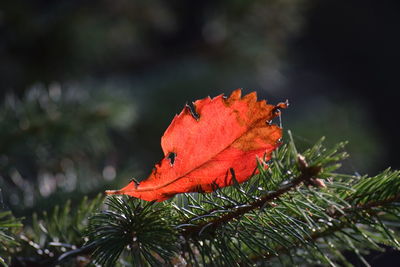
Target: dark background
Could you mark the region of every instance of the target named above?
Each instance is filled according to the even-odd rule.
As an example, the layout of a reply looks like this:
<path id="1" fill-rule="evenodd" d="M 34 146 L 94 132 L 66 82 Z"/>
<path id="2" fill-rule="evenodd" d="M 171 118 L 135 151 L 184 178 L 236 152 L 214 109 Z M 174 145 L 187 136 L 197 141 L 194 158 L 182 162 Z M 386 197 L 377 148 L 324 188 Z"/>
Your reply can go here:
<path id="1" fill-rule="evenodd" d="M 76 0 L 42 1 L 13 0 L 0 3 L 0 90 L 0 184 L 4 206 L 12 209 L 16 215 L 29 215 L 32 211 L 47 209 L 70 198 L 78 200 L 84 194 L 93 195 L 107 188 L 120 187 L 132 176 L 144 179 L 154 163 L 161 158 L 160 137 L 174 116 L 186 103 L 209 95 L 228 94 L 234 89 L 243 87 L 245 92 L 257 91 L 259 96 L 273 103 L 289 99 L 291 106 L 282 115 L 283 128 L 292 131 L 299 146 L 306 147 L 325 135 L 328 146 L 340 141 L 349 140 L 348 150 L 352 157 L 344 165 L 344 171 L 373 175 L 387 167 L 400 168 L 398 119 L 400 40 L 400 1 L 271 0 L 267 1 L 132 1 L 122 0 L 80 1 Z"/>

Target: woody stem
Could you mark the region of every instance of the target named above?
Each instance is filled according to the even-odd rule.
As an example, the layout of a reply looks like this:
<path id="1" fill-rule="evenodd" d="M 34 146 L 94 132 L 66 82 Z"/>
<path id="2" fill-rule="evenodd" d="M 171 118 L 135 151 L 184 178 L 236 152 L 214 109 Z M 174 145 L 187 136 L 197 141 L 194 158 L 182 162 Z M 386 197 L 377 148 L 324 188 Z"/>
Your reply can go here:
<path id="1" fill-rule="evenodd" d="M 303 168 L 301 174 L 290 182 L 282 186 L 278 189 L 265 195 L 259 199 L 251 203 L 247 206 L 237 208 L 235 210 L 215 219 L 208 221 L 198 225 L 185 227 L 183 232 L 183 236 L 187 238 L 196 234 L 201 233 L 204 228 L 208 226 L 208 230 L 215 230 L 219 226 L 226 223 L 231 221 L 232 219 L 237 218 L 253 210 L 263 207 L 266 203 L 271 202 L 275 200 L 287 192 L 297 187 L 302 183 L 316 176 L 321 171 L 321 167 L 317 166 L 311 166 Z"/>

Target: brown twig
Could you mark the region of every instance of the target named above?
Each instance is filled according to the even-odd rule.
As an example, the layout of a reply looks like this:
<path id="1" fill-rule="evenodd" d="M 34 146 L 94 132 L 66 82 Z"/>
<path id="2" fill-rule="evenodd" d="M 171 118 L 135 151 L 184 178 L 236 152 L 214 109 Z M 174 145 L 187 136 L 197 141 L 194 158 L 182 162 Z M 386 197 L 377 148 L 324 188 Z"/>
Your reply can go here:
<path id="1" fill-rule="evenodd" d="M 319 174 L 322 168 L 318 166 L 314 166 L 308 167 L 308 166 L 301 169 L 301 174 L 290 182 L 284 185 L 275 191 L 267 194 L 261 198 L 253 202 L 247 206 L 238 208 L 235 210 L 215 219 L 208 221 L 198 225 L 192 226 L 188 226 L 183 229 L 182 235 L 187 238 L 196 234 L 202 233 L 205 228 L 207 228 L 210 230 L 214 230 L 219 226 L 226 223 L 247 213 L 250 211 L 263 207 L 266 203 L 271 202 L 281 196 L 285 193 L 297 187 L 302 183 L 311 179 Z"/>
<path id="2" fill-rule="evenodd" d="M 398 194 L 396 195 L 391 197 L 384 200 L 372 201 L 363 204 L 359 204 L 354 207 L 345 208 L 348 209 L 356 209 L 354 210 L 361 209 L 370 209 L 376 207 L 382 206 L 386 204 L 398 201 L 400 201 L 400 194 Z"/>
<path id="3" fill-rule="evenodd" d="M 359 204 L 355 206 L 344 208 L 343 211 L 353 212 L 356 211 L 365 211 L 369 212 L 373 208 L 383 206 L 387 204 L 395 202 L 400 200 L 400 194 L 391 197 L 384 200 L 373 201 L 362 204 Z M 304 239 L 314 241 L 322 237 L 327 236 L 342 229 L 346 227 L 350 223 L 347 221 L 341 221 L 340 223 L 335 225 L 331 227 L 326 228 L 322 231 L 313 233 L 308 237 L 304 237 Z M 274 250 L 278 253 L 288 253 L 289 251 L 298 247 L 299 242 L 295 242 L 291 247 L 287 247 L 281 246 Z M 252 257 L 250 257 L 250 261 L 255 262 L 262 260 L 267 260 L 276 256 L 272 254 L 266 255 L 255 255 Z M 333 218 L 338 219 L 342 217 L 354 215 L 354 214 L 336 212 L 330 216 Z"/>
<path id="4" fill-rule="evenodd" d="M 341 222 L 341 223 L 329 228 L 325 228 L 324 231 L 314 233 L 307 237 L 307 240 L 311 240 L 314 241 L 320 238 L 327 236 L 344 228 L 348 225 L 348 222 Z M 298 248 L 299 242 L 295 242 L 289 247 L 280 246 L 275 249 L 275 252 L 278 254 L 283 254 L 287 253 L 291 250 L 297 248 Z M 261 260 L 268 260 L 273 258 L 276 257 L 276 254 L 272 254 L 261 255 L 257 254 L 259 255 L 253 255 L 248 259 L 252 262 L 257 262 Z M 243 263 L 245 262 L 240 262 L 239 265 L 242 266 L 248 266 Z"/>

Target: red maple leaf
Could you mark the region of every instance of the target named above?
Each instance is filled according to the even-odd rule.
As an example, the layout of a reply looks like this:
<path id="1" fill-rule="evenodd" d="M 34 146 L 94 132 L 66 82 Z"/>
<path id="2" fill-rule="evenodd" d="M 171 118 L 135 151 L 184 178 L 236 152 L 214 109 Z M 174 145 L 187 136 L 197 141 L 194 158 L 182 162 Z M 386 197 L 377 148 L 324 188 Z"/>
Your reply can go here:
<path id="1" fill-rule="evenodd" d="M 227 98 L 221 95 L 211 99 L 210 97 L 195 101 L 193 105 L 195 110 L 187 106 L 173 120 L 161 139 L 161 144 L 165 157 L 155 167 L 148 178 L 140 183 L 133 181 L 120 190 L 110 190 L 105 192 L 109 194 L 124 194 L 149 201 L 163 201 L 179 193 L 196 192 L 211 192 L 217 188 L 232 185 L 235 179 L 240 183 L 244 182 L 250 178 L 257 168 L 257 157 L 270 159 L 271 152 L 279 146 L 279 141 L 282 136 L 282 129 L 276 125 L 270 125 L 270 120 L 279 115 L 279 108 L 285 108 L 287 104 L 270 105 L 264 100 L 258 102 L 255 91 L 241 98 L 241 90 L 237 89 Z"/>

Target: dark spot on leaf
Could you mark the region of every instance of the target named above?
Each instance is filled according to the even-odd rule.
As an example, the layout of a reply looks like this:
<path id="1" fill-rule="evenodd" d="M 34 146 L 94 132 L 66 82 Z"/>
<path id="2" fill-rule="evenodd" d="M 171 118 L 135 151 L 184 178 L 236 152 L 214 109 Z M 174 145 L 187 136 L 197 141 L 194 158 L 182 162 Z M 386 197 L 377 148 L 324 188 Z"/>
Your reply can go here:
<path id="1" fill-rule="evenodd" d="M 140 182 L 135 179 L 136 178 L 131 178 L 131 182 L 134 182 L 135 184 L 136 189 L 140 183 Z"/>
<path id="2" fill-rule="evenodd" d="M 201 185 L 196 185 L 193 189 L 194 192 L 202 193 L 206 193 L 205 192 L 202 187 Z"/>
<path id="3" fill-rule="evenodd" d="M 229 170 L 231 174 L 233 183 L 235 186 L 239 186 L 239 183 L 236 178 L 235 172 L 233 168 L 230 168 Z"/>
<path id="4" fill-rule="evenodd" d="M 171 166 L 173 166 L 175 161 L 176 155 L 177 157 L 176 153 L 172 152 L 170 152 L 167 157 L 169 159 Z"/>
<path id="5" fill-rule="evenodd" d="M 215 190 L 220 189 L 220 187 L 216 181 L 215 179 L 211 184 L 211 187 L 213 191 L 217 191 Z"/>
<path id="6" fill-rule="evenodd" d="M 194 102 L 190 102 L 186 104 L 186 107 L 189 109 L 190 113 L 195 120 L 199 120 L 200 116 L 196 111 L 196 108 L 194 104 L 192 103 Z"/>

